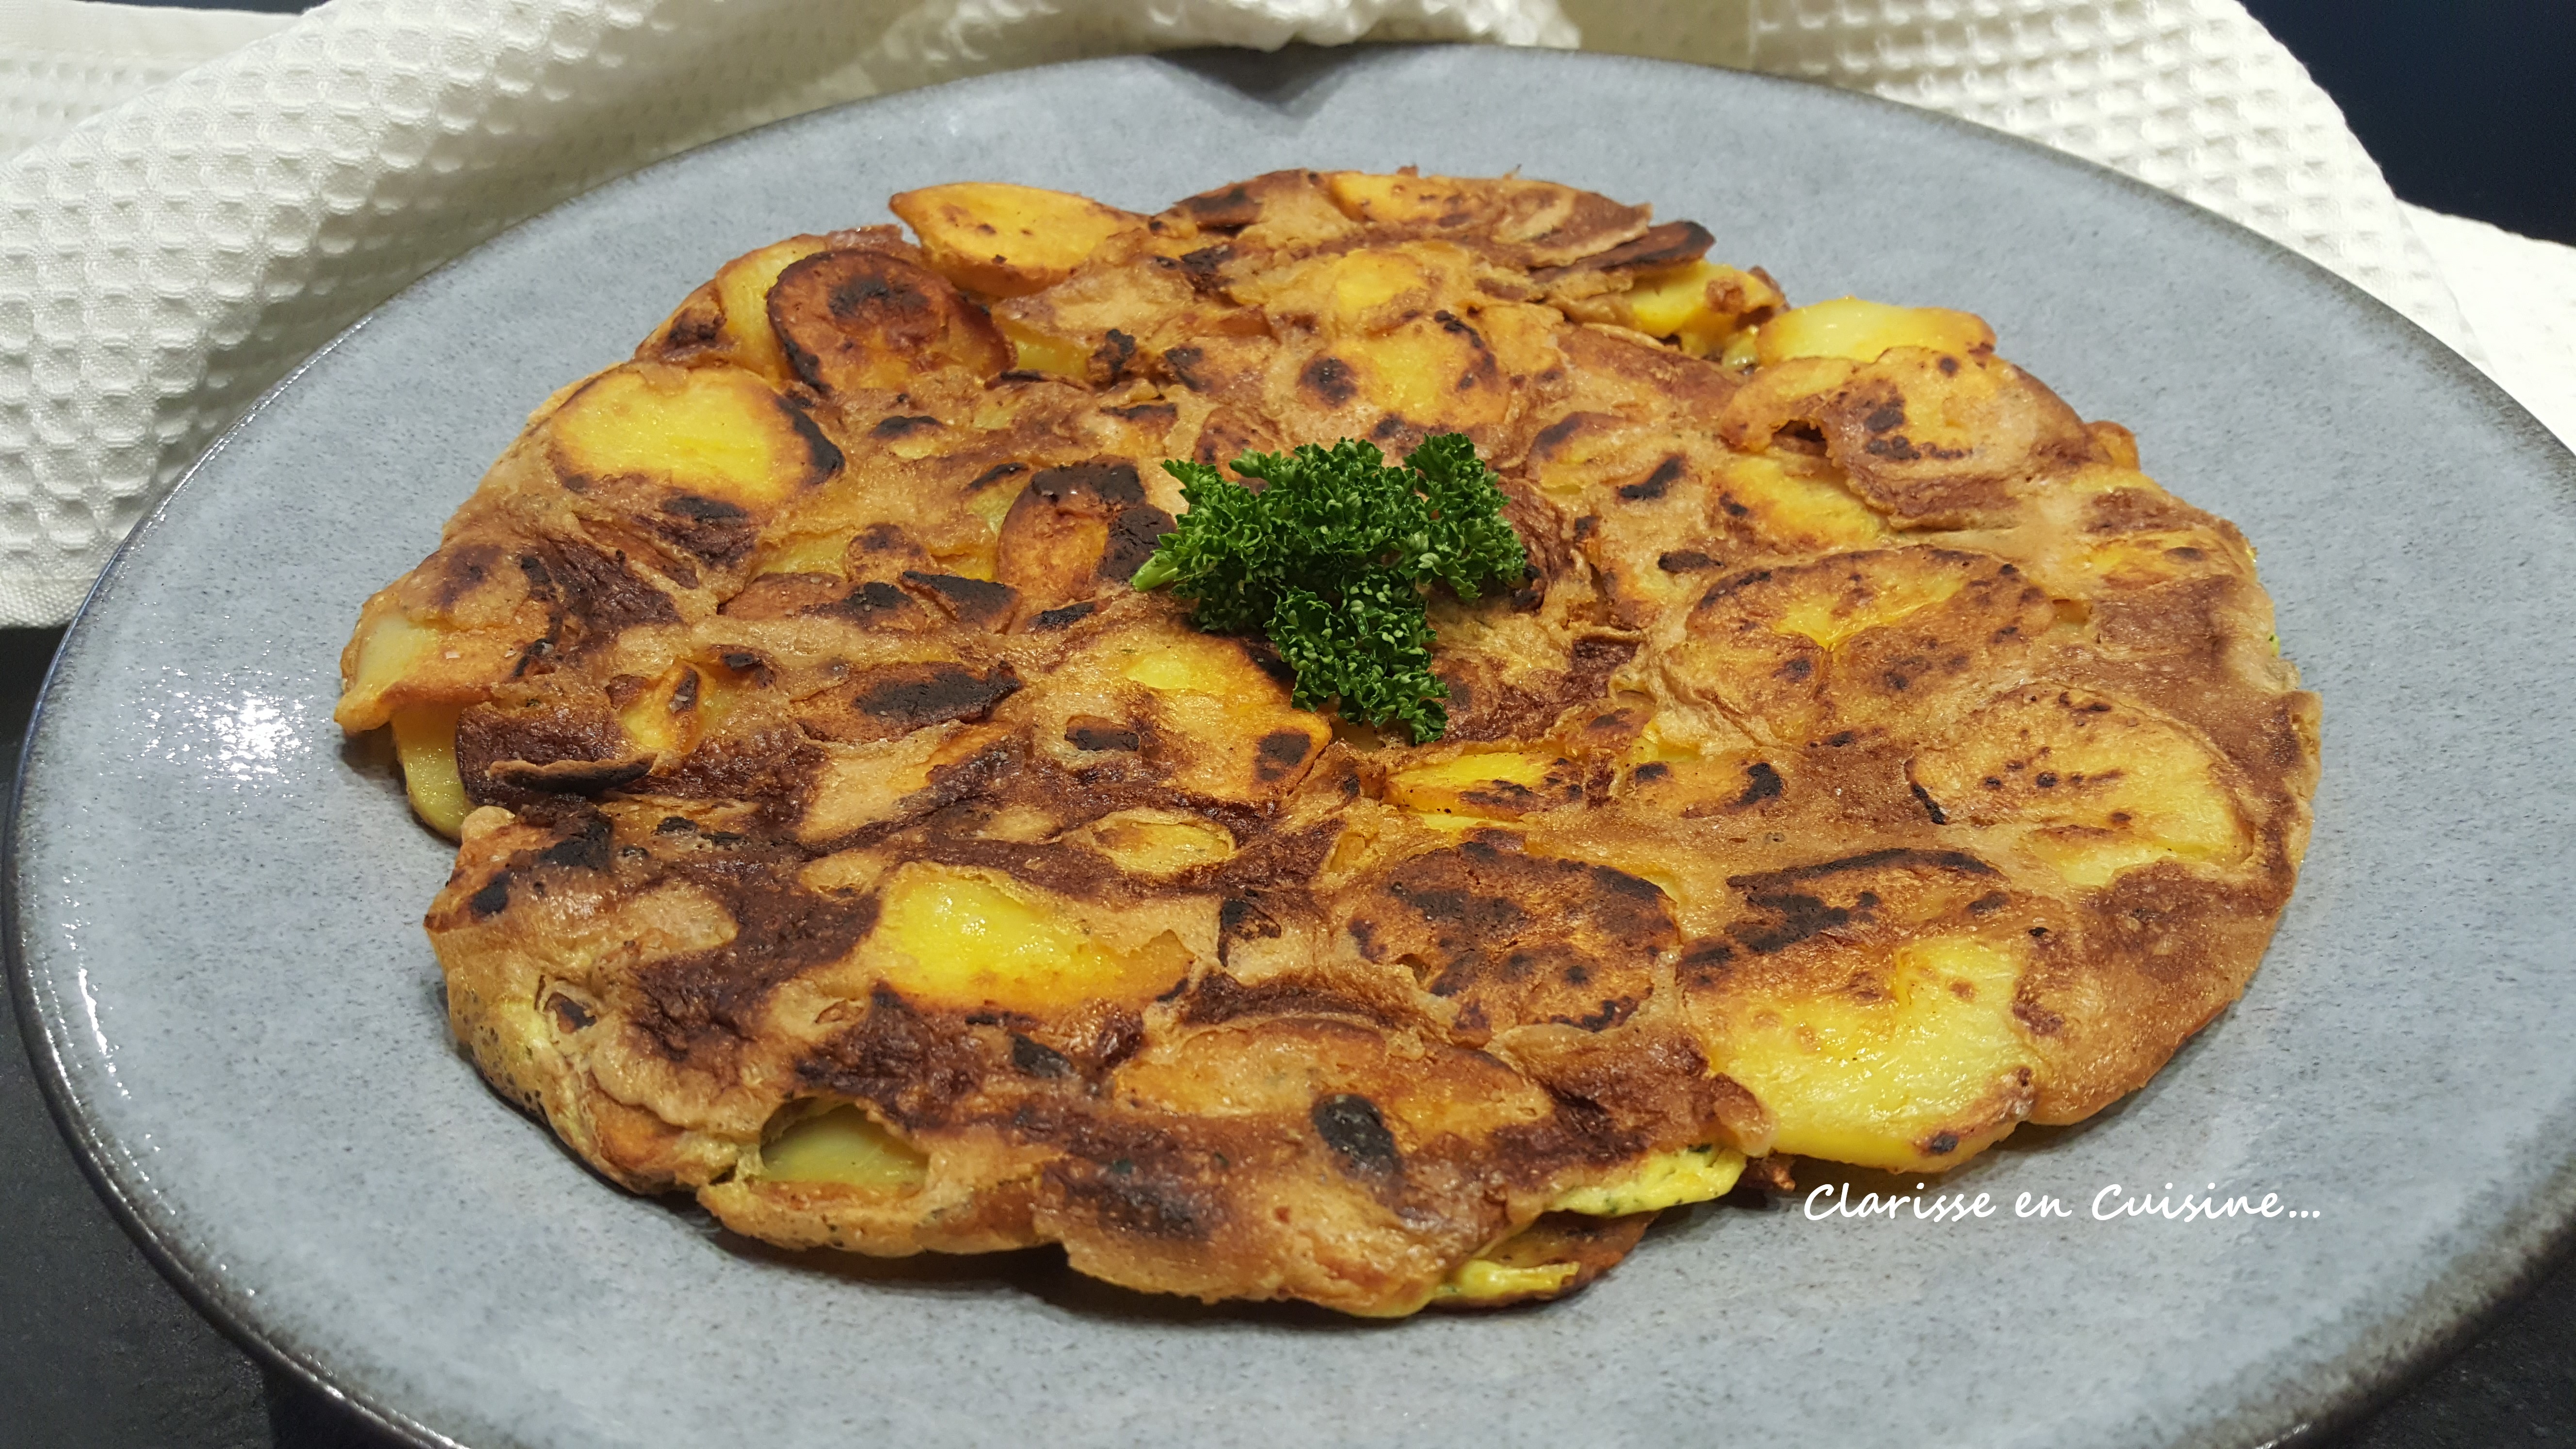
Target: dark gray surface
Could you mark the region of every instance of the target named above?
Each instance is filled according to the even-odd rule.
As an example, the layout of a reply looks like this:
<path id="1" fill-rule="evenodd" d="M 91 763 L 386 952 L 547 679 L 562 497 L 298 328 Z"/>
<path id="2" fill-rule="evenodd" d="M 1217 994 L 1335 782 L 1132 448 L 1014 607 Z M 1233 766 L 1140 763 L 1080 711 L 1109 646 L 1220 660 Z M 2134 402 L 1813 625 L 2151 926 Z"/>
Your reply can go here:
<path id="1" fill-rule="evenodd" d="M 49 1113 L 23 1050 L 12 995 L 0 990 L 0 1449 L 366 1449 L 391 1443 L 294 1377 L 263 1368 L 191 1308 L 136 1247 L 92 1190 Z M 14 768 L 34 704 L 62 630 L 0 629 L 0 756 Z"/>
<path id="2" fill-rule="evenodd" d="M 268 1442 L 259 1372 L 162 1281 L 89 1190 L 45 1108 L 17 1039 L 14 1005 L 0 992 L 0 1018 L 10 1029 L 0 1051 L 0 1444 L 132 1446 L 235 1446 Z M 0 630 L 0 743 L 13 763 L 60 630 Z"/>
<path id="3" fill-rule="evenodd" d="M 2 1345 L 33 1339 L 35 1352 L 11 1354 L 0 1375 L 28 1372 L 23 1401 L 18 1381 L 0 1376 L 0 1404 L 28 1403 L 38 1413 L 0 1419 L 0 1441 L 23 1431 L 31 1443 L 254 1443 L 274 1415 L 282 1443 L 331 1442 L 335 1424 L 318 1404 L 292 1392 L 264 1404 L 253 1379 L 200 1328 L 191 1342 L 184 1313 L 128 1252 L 120 1275 L 105 1215 L 87 1200 L 58 1147 L 48 1159 L 42 1116 L 23 1110 L 32 1099 L 22 1070 L 0 1075 L 0 1139 L 11 1165 L 26 1161 L 34 1170 L 14 1173 L 0 1204 L 12 1224 L 42 1222 L 45 1232 L 13 1236 L 8 1278 L 0 1281 Z M 2566 1311 L 2573 1284 L 2563 1266 L 2523 1312 L 2415 1395 L 2365 1426 L 2355 1441 L 2371 1445 L 2475 1443 L 2542 1437 L 2568 1421 L 2576 1340 Z M 86 1357 L 59 1374 L 41 1373 L 35 1360 L 68 1337 Z M 52 1245 L 22 1296 L 15 1250 L 20 1242 Z M 150 1376 L 145 1364 L 155 1361 L 191 1364 L 191 1371 Z M 82 1392 L 84 1386 L 105 1386 L 94 1374 L 135 1385 L 123 1392 Z M 56 1247 L 89 1268 L 57 1273 Z M 46 1193 L 45 1201 L 19 1201 L 21 1191 Z"/>
<path id="4" fill-rule="evenodd" d="M 2576 110 L 2567 97 L 2568 68 L 2576 59 L 2576 7 L 2563 0 L 2246 0 L 2246 8 L 2296 55 L 2334 98 L 2400 198 L 2440 211 L 2474 217 L 2528 235 L 2576 244 Z"/>

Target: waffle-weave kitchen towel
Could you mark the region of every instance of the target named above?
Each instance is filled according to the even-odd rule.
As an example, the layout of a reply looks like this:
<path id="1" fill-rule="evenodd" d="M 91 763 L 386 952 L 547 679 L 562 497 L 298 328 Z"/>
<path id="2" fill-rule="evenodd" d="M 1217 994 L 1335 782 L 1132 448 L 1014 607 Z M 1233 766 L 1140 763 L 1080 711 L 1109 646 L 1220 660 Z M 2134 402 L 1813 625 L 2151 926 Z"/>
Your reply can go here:
<path id="1" fill-rule="evenodd" d="M 1183 46 L 1433 38 L 1610 49 L 1803 76 L 1961 114 L 2120 168 L 2270 234 L 2366 287 L 2474 356 L 2478 347 L 2432 257 L 2333 105 L 2235 0 L 335 0 L 297 18 L 138 9 L 73 0 L 0 0 L 0 146 L 23 143 L 0 163 L 0 625 L 60 622 L 147 503 L 257 394 L 347 323 L 429 268 L 533 212 L 676 150 L 813 107 L 991 70 L 1082 56 Z"/>

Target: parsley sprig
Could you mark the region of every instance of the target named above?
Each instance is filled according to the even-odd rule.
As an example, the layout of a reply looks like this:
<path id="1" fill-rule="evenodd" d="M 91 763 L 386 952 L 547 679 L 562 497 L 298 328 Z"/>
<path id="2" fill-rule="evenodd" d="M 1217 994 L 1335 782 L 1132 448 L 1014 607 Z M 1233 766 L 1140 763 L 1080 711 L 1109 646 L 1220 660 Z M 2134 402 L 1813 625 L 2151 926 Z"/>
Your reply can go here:
<path id="1" fill-rule="evenodd" d="M 1465 601 L 1521 583 L 1528 569 L 1524 546 L 1501 514 L 1505 496 L 1465 435 L 1431 436 L 1394 467 L 1371 442 L 1345 439 L 1328 448 L 1307 443 L 1286 454 L 1249 453 L 1233 462 L 1234 473 L 1264 482 L 1261 491 L 1227 479 L 1212 465 L 1173 461 L 1162 466 L 1180 481 L 1188 507 L 1130 583 L 1139 590 L 1165 586 L 1196 603 L 1193 622 L 1212 633 L 1264 633 L 1295 672 L 1294 704 L 1311 710 L 1335 702 L 1344 717 L 1380 726 L 1401 725 L 1416 744 L 1437 738 L 1446 728 L 1445 687 L 1430 671 L 1435 636 L 1426 615 L 1426 590 L 1443 585 Z"/>

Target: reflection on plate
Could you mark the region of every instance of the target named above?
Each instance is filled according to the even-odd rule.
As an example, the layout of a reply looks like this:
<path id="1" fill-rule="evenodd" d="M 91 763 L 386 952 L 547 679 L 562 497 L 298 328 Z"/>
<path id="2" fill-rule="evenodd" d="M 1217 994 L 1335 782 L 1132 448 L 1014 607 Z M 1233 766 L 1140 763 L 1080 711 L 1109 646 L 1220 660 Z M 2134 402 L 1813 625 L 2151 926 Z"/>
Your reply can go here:
<path id="1" fill-rule="evenodd" d="M 1037 1428 L 1055 1442 L 1659 1443 L 1741 1422 L 1814 1443 L 1897 1422 L 1936 1442 L 2153 1444 L 2256 1442 L 2348 1402 L 2500 1289 L 2569 1207 L 2576 1091 L 2567 894 L 2545 875 L 2574 841 L 2576 590 L 2554 565 L 2576 544 L 2575 464 L 2503 397 L 2414 328 L 2278 248 L 2112 176 L 1975 129 L 1827 91 L 1687 67 L 1551 53 L 1405 48 L 1305 56 L 1106 61 L 992 78 L 811 117 L 671 161 L 524 226 L 405 293 L 267 400 L 136 538 L 70 640 L 32 743 L 11 877 L 19 987 L 40 1058 L 99 1175 L 142 1234 L 215 1314 L 420 1437 L 482 1444 L 980 1442 Z M 692 1215 L 607 1191 L 492 1100 L 447 1040 L 417 909 L 446 870 L 446 848 L 408 821 L 384 767 L 342 747 L 328 720 L 338 645 L 359 598 L 426 552 L 442 520 L 553 383 L 606 363 L 722 259 L 772 236 L 878 220 L 890 192 L 968 174 L 1069 187 L 1134 207 L 1275 166 L 1411 164 L 1470 175 L 1521 168 L 1699 218 L 1803 300 L 1842 291 L 1973 309 L 2081 412 L 2133 424 L 2153 475 L 2256 540 L 2286 646 L 2328 703 L 2327 765 L 2306 877 L 2252 992 L 2136 1099 L 2082 1129 L 2028 1134 L 1924 1192 L 1985 1193 L 2001 1210 L 1969 1221 L 1707 1208 L 1656 1232 L 1627 1267 L 1579 1299 L 1536 1311 L 1359 1329 L 1288 1310 L 1201 1310 L 1089 1289 L 1049 1262 L 816 1266 L 711 1234 Z M 2316 1216 L 2097 1219 L 2094 1204 L 2216 1190 Z M 1853 1180 L 1855 1203 L 1913 1182 Z M 2024 1193 L 2069 1215 L 2018 1216 Z"/>

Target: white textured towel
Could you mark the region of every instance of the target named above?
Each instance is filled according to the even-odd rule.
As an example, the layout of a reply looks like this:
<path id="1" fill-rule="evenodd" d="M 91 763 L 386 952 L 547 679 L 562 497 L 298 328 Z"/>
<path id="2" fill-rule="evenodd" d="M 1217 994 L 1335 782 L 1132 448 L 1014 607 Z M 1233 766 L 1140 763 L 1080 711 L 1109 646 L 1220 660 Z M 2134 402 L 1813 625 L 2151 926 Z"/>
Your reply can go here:
<path id="1" fill-rule="evenodd" d="M 2330 100 L 2234 0 L 335 0 L 299 18 L 138 9 L 73 0 L 0 0 L 0 625 L 60 622 L 145 505 L 257 393 L 349 321 L 431 267 L 516 220 L 652 159 L 765 121 L 848 99 L 1049 59 L 1194 45 L 1440 38 L 1608 49 L 1797 75 L 1948 111 L 2117 167 L 2269 234 L 2366 287 L 2489 367 L 2564 436 L 2576 436 L 2576 252 L 2400 206 Z"/>

